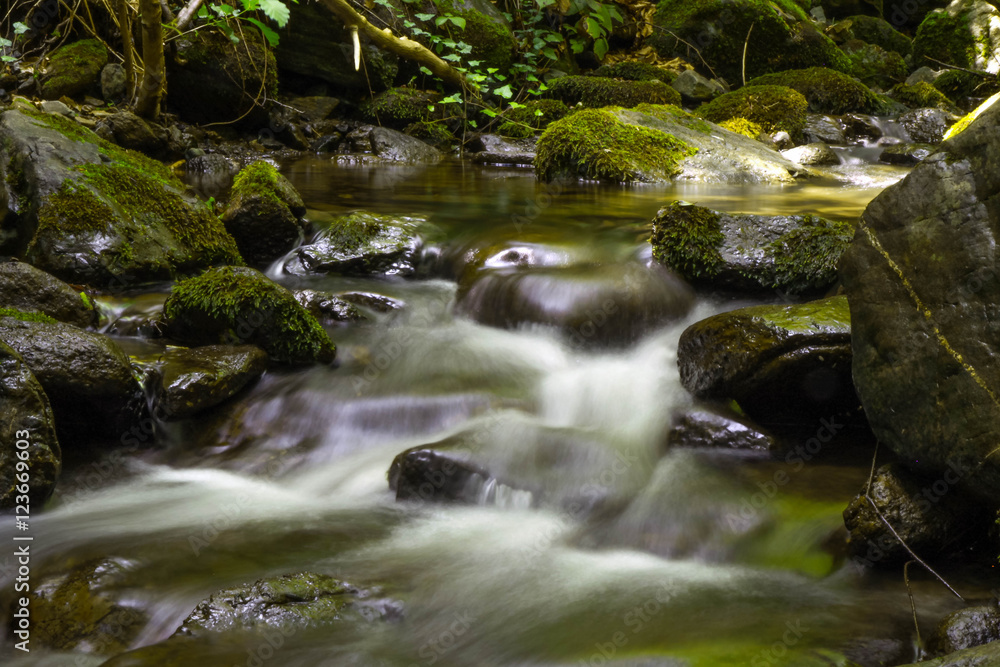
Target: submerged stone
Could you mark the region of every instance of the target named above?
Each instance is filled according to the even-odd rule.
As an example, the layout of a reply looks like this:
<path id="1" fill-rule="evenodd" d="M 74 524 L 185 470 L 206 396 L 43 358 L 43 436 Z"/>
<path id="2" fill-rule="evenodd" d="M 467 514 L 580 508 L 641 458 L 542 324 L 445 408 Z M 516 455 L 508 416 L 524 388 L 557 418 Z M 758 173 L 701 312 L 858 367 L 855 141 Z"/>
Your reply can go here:
<path id="1" fill-rule="evenodd" d="M 667 445 L 681 447 L 729 449 L 750 452 L 767 452 L 776 449 L 776 442 L 773 437 L 760 427 L 731 410 L 711 405 L 700 405 L 682 410 L 675 414 L 667 438 Z"/>

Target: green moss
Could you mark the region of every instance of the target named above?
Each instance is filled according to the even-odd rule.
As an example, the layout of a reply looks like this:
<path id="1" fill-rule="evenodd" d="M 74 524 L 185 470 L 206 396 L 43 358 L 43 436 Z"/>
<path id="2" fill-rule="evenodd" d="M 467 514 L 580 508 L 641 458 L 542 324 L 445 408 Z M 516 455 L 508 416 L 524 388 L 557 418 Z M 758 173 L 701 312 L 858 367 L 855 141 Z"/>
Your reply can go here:
<path id="1" fill-rule="evenodd" d="M 418 121 L 409 125 L 404 129 L 404 133 L 421 140 L 433 146 L 443 148 L 455 145 L 459 140 L 448 128 L 444 122 L 440 121 Z"/>
<path id="2" fill-rule="evenodd" d="M 518 45 L 510 26 L 496 8 L 486 0 L 479 4 L 465 0 L 432 0 L 441 14 L 452 14 L 465 19 L 466 23 L 465 29 L 451 34 L 456 41 L 460 39 L 473 47 L 468 58 L 482 61 L 484 67 L 495 67 L 505 72 L 511 65 Z"/>
<path id="3" fill-rule="evenodd" d="M 912 47 L 910 38 L 895 30 L 889 22 L 881 18 L 872 16 L 859 15 L 848 17 L 852 21 L 851 32 L 855 38 L 870 44 L 876 45 L 889 52 L 895 52 L 903 56 L 909 55 Z"/>
<path id="4" fill-rule="evenodd" d="M 440 98 L 439 94 L 432 92 L 403 87 L 397 87 L 383 91 L 362 106 L 362 113 L 370 119 L 386 126 L 403 127 L 412 123 L 429 120 L 431 116 L 430 106 L 434 105 Z"/>
<path id="5" fill-rule="evenodd" d="M 817 113 L 842 114 L 852 112 L 867 114 L 875 114 L 882 111 L 881 101 L 864 85 L 844 74 L 824 67 L 815 67 L 799 70 L 792 70 L 760 76 L 748 82 L 746 87 L 757 86 L 783 86 L 796 90 L 808 100 L 810 110 Z"/>
<path id="6" fill-rule="evenodd" d="M 985 101 L 978 107 L 955 123 L 946 133 L 944 139 L 947 140 L 956 136 L 968 127 L 975 119 L 989 108 L 1000 101 L 1000 93 L 996 93 Z"/>
<path id="7" fill-rule="evenodd" d="M 858 47 L 845 51 L 850 62 L 850 71 L 853 76 L 859 79 L 866 85 L 877 85 L 883 88 L 906 79 L 909 71 L 902 56 L 898 52 L 886 51 L 875 44 L 865 44 Z"/>
<path id="8" fill-rule="evenodd" d="M 769 133 L 785 130 L 794 138 L 800 136 L 805 125 L 808 108 L 808 102 L 802 94 L 788 87 L 771 85 L 746 86 L 739 90 L 724 94 L 699 108 L 697 113 L 704 118 L 717 123 L 736 118 L 742 118 L 760 125 Z"/>
<path id="9" fill-rule="evenodd" d="M 741 117 L 737 117 L 719 123 L 720 127 L 752 139 L 758 140 L 766 133 L 761 125 Z"/>
<path id="10" fill-rule="evenodd" d="M 232 201 L 240 198 L 259 197 L 279 206 L 283 205 L 277 194 L 279 186 L 278 173 L 274 166 L 262 160 L 258 160 L 241 169 L 234 178 L 231 193 Z"/>
<path id="11" fill-rule="evenodd" d="M 977 59 L 988 63 L 990 56 L 988 45 L 976 40 L 969 22 L 972 7 L 970 3 L 966 9 L 953 15 L 948 11 L 931 12 L 927 14 L 918 28 L 912 44 L 913 66 L 918 67 L 925 65 L 936 67 L 936 61 L 946 62 L 954 66 L 975 70 Z"/>
<path id="12" fill-rule="evenodd" d="M 609 65 L 603 65 L 592 72 L 592 76 L 620 79 L 634 81 L 646 81 L 659 80 L 669 85 L 677 78 L 677 72 L 648 63 L 632 61 L 625 61 Z"/>
<path id="13" fill-rule="evenodd" d="M 198 342 L 248 342 L 263 348 L 274 360 L 291 363 L 313 363 L 317 361 L 332 361 L 336 348 L 316 319 L 303 308 L 289 291 L 271 281 L 255 270 L 242 267 L 222 267 L 209 270 L 201 275 L 176 284 L 164 306 L 164 314 L 173 335 Z"/>
<path id="14" fill-rule="evenodd" d="M 565 76 L 550 82 L 546 96 L 560 100 L 571 106 L 581 102 L 586 107 L 618 106 L 630 108 L 642 103 L 679 105 L 681 101 L 680 94 L 668 85 L 659 80 L 647 81 L 626 81 L 590 76 Z"/>
<path id="15" fill-rule="evenodd" d="M 108 62 L 108 54 L 106 49 L 98 39 L 87 39 L 68 44 L 57 49 L 52 54 L 46 71 L 52 73 L 43 79 L 40 90 L 44 98 L 55 99 L 64 96 L 74 96 L 84 93 L 100 74 L 101 70 Z"/>
<path id="16" fill-rule="evenodd" d="M 30 322 L 50 323 L 52 325 L 58 321 L 40 312 L 27 312 L 5 307 L 0 307 L 0 317 L 9 317 L 23 321 Z"/>
<path id="17" fill-rule="evenodd" d="M 853 239 L 854 229 L 850 223 L 832 221 L 813 216 L 806 216 L 801 226 L 783 235 L 769 244 L 768 254 L 774 257 L 775 277 L 773 287 L 799 293 L 810 288 L 827 286 L 835 281 L 837 273 L 837 263 Z"/>
<path id="18" fill-rule="evenodd" d="M 677 272 L 685 278 L 710 278 L 718 273 L 723 264 L 719 250 L 724 240 L 720 227 L 718 215 L 712 210 L 677 200 L 657 213 L 651 240 L 654 259 Z"/>
<path id="19" fill-rule="evenodd" d="M 1000 91 L 1000 81 L 996 76 L 975 74 L 975 73 L 951 69 L 940 74 L 934 81 L 932 85 L 951 100 L 962 101 L 972 98 L 979 98 L 988 97 Z"/>
<path id="20" fill-rule="evenodd" d="M 621 122 L 614 114 L 615 108 L 582 110 L 550 125 L 538 140 L 535 164 L 536 173 L 541 180 L 548 180 L 561 175 L 581 176 L 585 178 L 621 182 L 655 180 L 665 179 L 678 172 L 680 161 L 696 153 L 696 149 L 665 132 Z"/>
<path id="21" fill-rule="evenodd" d="M 677 105 L 641 104 L 634 107 L 636 111 L 652 116 L 669 123 L 678 123 L 690 129 L 706 134 L 710 133 L 712 129 L 711 125 L 700 118 L 684 110 Z"/>
<path id="22" fill-rule="evenodd" d="M 499 129 L 499 134 L 510 137 L 527 136 L 532 136 L 535 130 L 543 129 L 553 122 L 564 117 L 569 113 L 569 109 L 563 101 L 552 99 L 530 100 L 518 108 L 508 108 L 501 116 L 503 122 Z"/>
<path id="23" fill-rule="evenodd" d="M 902 83 L 894 86 L 891 92 L 893 98 L 911 108 L 919 108 L 934 107 L 946 110 L 956 109 L 954 103 L 932 85 L 926 82 L 921 82 L 914 84 L 908 84 Z"/>

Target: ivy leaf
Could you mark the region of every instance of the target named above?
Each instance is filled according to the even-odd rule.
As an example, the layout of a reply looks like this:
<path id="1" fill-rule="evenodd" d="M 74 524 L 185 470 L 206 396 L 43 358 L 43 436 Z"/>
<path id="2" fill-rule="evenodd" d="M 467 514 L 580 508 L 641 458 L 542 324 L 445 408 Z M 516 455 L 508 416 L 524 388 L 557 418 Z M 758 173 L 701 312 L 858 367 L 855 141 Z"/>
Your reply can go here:
<path id="1" fill-rule="evenodd" d="M 513 95 L 509 84 L 493 90 L 493 93 L 505 99 L 510 99 Z"/>
<path id="2" fill-rule="evenodd" d="M 494 110 L 490 109 L 483 109 L 482 112 L 485 115 L 491 118 L 495 118 L 498 114 Z"/>
<path id="3" fill-rule="evenodd" d="M 466 28 L 466 19 L 461 17 L 455 16 L 449 16 L 448 19 L 449 20 L 460 29 L 463 30 Z"/>
<path id="4" fill-rule="evenodd" d="M 13 24 L 14 34 L 19 35 L 26 33 L 29 29 L 27 25 L 21 22 L 16 22 Z"/>
<path id="5" fill-rule="evenodd" d="M 462 60 L 458 54 L 451 53 L 442 56 L 442 59 L 447 60 L 453 62 L 459 62 Z"/>
<path id="6" fill-rule="evenodd" d="M 448 18 L 449 17 L 443 16 L 438 16 L 435 20 L 435 26 L 439 27 L 446 22 L 447 22 Z"/>
<path id="7" fill-rule="evenodd" d="M 279 35 L 274 31 L 263 23 L 255 19 L 249 17 L 245 17 L 247 21 L 256 26 L 261 32 L 264 37 L 272 48 L 277 46 L 279 42 Z"/>
<path id="8" fill-rule="evenodd" d="M 429 21 L 435 18 L 435 14 L 422 13 L 418 13 L 414 15 L 417 20 L 424 21 Z"/>
<path id="9" fill-rule="evenodd" d="M 456 93 L 449 96 L 441 100 L 441 104 L 456 103 L 461 103 L 462 100 L 460 95 Z"/>
<path id="10" fill-rule="evenodd" d="M 260 5 L 261 9 L 268 18 L 272 20 L 280 27 L 284 28 L 290 17 L 290 11 L 282 0 L 260 0 Z"/>

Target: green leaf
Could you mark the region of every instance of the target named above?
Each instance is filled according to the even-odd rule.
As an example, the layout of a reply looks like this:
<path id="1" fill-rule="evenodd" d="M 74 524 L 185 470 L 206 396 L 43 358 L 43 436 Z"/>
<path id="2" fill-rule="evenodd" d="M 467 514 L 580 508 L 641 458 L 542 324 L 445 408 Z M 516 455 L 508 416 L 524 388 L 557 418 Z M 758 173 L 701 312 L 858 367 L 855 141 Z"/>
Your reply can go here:
<path id="1" fill-rule="evenodd" d="M 608 51 L 609 47 L 606 39 L 602 38 L 595 41 L 594 46 L 594 52 L 598 59 L 602 59 Z"/>
<path id="2" fill-rule="evenodd" d="M 15 22 L 13 25 L 15 35 L 20 35 L 26 33 L 29 29 L 27 25 L 21 22 Z"/>
<path id="3" fill-rule="evenodd" d="M 428 111 L 432 112 L 434 111 L 436 107 L 432 104 L 428 104 L 427 107 Z"/>
<path id="4" fill-rule="evenodd" d="M 435 18 L 435 14 L 422 13 L 418 13 L 414 15 L 417 20 L 424 21 L 429 21 Z"/>
<path id="5" fill-rule="evenodd" d="M 478 127 L 478 125 L 475 120 L 468 120 L 468 123 L 472 128 L 477 129 Z"/>
<path id="6" fill-rule="evenodd" d="M 435 26 L 439 27 L 446 22 L 447 22 L 448 18 L 449 17 L 443 16 L 439 16 L 435 18 Z"/>
<path id="7" fill-rule="evenodd" d="M 453 62 L 461 62 L 461 57 L 457 54 L 451 53 L 442 56 L 442 59 L 447 60 Z"/>
<path id="8" fill-rule="evenodd" d="M 452 103 L 461 103 L 462 101 L 461 95 L 456 93 L 449 96 L 441 100 L 441 103 L 445 104 Z"/>
<path id="9" fill-rule="evenodd" d="M 197 13 L 197 17 L 203 19 L 208 18 L 209 15 L 207 6 L 202 5 L 199 9 Z"/>
<path id="10" fill-rule="evenodd" d="M 406 28 L 412 28 L 416 25 L 413 21 L 407 20 L 403 21 L 403 23 Z"/>
<path id="11" fill-rule="evenodd" d="M 551 43 L 561 43 L 564 39 L 562 34 L 555 32 L 546 32 L 544 35 L 544 41 Z"/>
<path id="12" fill-rule="evenodd" d="M 575 54 L 581 53 L 586 49 L 586 44 L 583 39 L 575 38 L 570 40 L 571 51 Z"/>
<path id="13" fill-rule="evenodd" d="M 496 112 L 491 109 L 483 109 L 482 112 L 485 115 L 491 118 L 494 118 L 498 116 L 497 112 Z"/>
<path id="14" fill-rule="evenodd" d="M 466 19 L 461 17 L 455 16 L 449 16 L 448 19 L 455 25 L 460 29 L 463 30 L 466 28 Z"/>
<path id="15" fill-rule="evenodd" d="M 9 40 L 2 37 L 0 37 L 0 48 L 4 48 L 12 46 L 13 42 Z"/>
<path id="16" fill-rule="evenodd" d="M 263 23 L 255 19 L 249 17 L 245 17 L 246 20 L 257 27 L 272 48 L 278 45 L 279 41 L 279 35 L 274 31 Z"/>
<path id="17" fill-rule="evenodd" d="M 280 27 L 284 27 L 288 22 L 290 15 L 290 11 L 282 0 L 260 0 L 260 8 L 268 18 L 272 20 Z"/>
<path id="18" fill-rule="evenodd" d="M 523 104 L 519 103 L 515 101 L 511 101 L 509 105 L 511 109 L 516 109 L 523 108 L 526 106 Z"/>
<path id="19" fill-rule="evenodd" d="M 534 112 L 534 116 L 539 117 L 544 116 L 544 112 L 540 109 L 536 108 Z"/>
<path id="20" fill-rule="evenodd" d="M 599 23 L 594 19 L 589 17 L 586 19 L 585 28 L 586 32 L 592 37 L 596 38 L 600 37 L 604 33 Z"/>
<path id="21" fill-rule="evenodd" d="M 483 61 L 475 60 L 469 60 L 467 64 L 471 67 L 478 67 L 482 62 Z"/>
<path id="22" fill-rule="evenodd" d="M 4 56 L 0 56 L 0 61 L 7 62 L 13 62 L 17 60 L 15 57 L 7 55 L 2 55 Z"/>
<path id="23" fill-rule="evenodd" d="M 431 76 L 434 74 L 428 68 L 424 66 L 420 66 L 418 70 L 426 75 Z"/>
<path id="24" fill-rule="evenodd" d="M 556 0 L 536 0 L 536 3 L 539 8 L 542 9 L 546 8 L 554 4 Z"/>
<path id="25" fill-rule="evenodd" d="M 493 90 L 492 92 L 497 95 L 505 99 L 510 99 L 513 95 L 509 84 Z"/>
<path id="26" fill-rule="evenodd" d="M 550 47 L 547 47 L 541 50 L 541 52 L 543 55 L 552 60 L 558 60 L 558 55 L 554 49 Z"/>

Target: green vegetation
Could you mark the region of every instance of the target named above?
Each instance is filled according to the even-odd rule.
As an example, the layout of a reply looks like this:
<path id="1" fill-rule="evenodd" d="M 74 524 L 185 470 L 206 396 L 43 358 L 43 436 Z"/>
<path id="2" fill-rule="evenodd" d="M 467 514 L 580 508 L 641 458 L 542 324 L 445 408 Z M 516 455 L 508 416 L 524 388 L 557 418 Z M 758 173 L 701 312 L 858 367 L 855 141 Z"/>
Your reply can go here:
<path id="1" fill-rule="evenodd" d="M 521 138 L 533 136 L 537 130 L 542 130 L 553 122 L 562 118 L 569 113 L 569 108 L 561 100 L 548 99 L 530 100 L 523 105 L 511 106 L 500 116 L 501 124 L 498 129 L 498 133 L 504 136 L 515 138 Z"/>
<path id="2" fill-rule="evenodd" d="M 867 114 L 877 114 L 883 112 L 882 101 L 864 85 L 844 74 L 824 67 L 814 67 L 809 69 L 792 70 L 760 76 L 748 82 L 746 87 L 757 86 L 784 86 L 795 90 L 802 94 L 808 102 L 810 110 L 817 113 L 842 114 L 851 112 Z"/>
<path id="3" fill-rule="evenodd" d="M 696 152 L 694 148 L 665 132 L 623 123 L 614 114 L 615 108 L 585 109 L 553 123 L 547 128 L 538 141 L 535 165 L 536 173 L 540 179 L 547 181 L 562 175 L 581 176 L 585 178 L 617 182 L 664 180 L 677 173 L 680 161 Z"/>
<path id="4" fill-rule="evenodd" d="M 630 81 L 588 76 L 565 76 L 550 82 L 546 97 L 558 99 L 569 105 L 581 104 L 586 107 L 618 106 L 630 108 L 642 103 L 679 105 L 681 101 L 680 94 L 675 90 L 660 80 L 640 81 Z"/>
<path id="5" fill-rule="evenodd" d="M 625 61 L 609 65 L 603 65 L 592 72 L 593 76 L 636 81 L 648 81 L 659 80 L 669 85 L 677 78 L 678 73 L 649 63 L 630 61 Z"/>
<path id="6" fill-rule="evenodd" d="M 787 131 L 793 138 L 800 136 L 805 124 L 809 104 L 805 97 L 797 91 L 784 86 L 768 85 L 756 85 L 745 87 L 739 90 L 724 94 L 699 108 L 697 114 L 710 121 L 718 123 L 737 118 L 741 118 L 760 125 L 767 132 Z"/>
<path id="7" fill-rule="evenodd" d="M 812 288 L 822 288 L 835 282 L 837 274 L 837 263 L 853 239 L 854 229 L 850 223 L 832 221 L 813 216 L 805 216 L 801 226 L 781 236 L 770 244 L 767 251 L 774 259 L 775 276 L 773 288 L 797 292 Z"/>
<path id="8" fill-rule="evenodd" d="M 934 107 L 950 111 L 958 109 L 952 101 L 932 85 L 926 82 L 921 82 L 914 84 L 908 84 L 902 83 L 894 86 L 891 92 L 893 98 L 911 108 L 919 108 Z"/>
<path id="9" fill-rule="evenodd" d="M 965 106 L 965 101 L 971 98 L 979 98 L 988 97 L 1000 91 L 1000 79 L 994 76 L 977 74 L 960 70 L 949 69 L 939 75 L 934 81 L 932 85 L 949 99 L 961 103 Z"/>
<path id="10" fill-rule="evenodd" d="M 874 44 L 865 44 L 857 48 L 845 50 L 850 63 L 850 71 L 853 76 L 859 79 L 866 85 L 876 85 L 883 88 L 906 79 L 909 71 L 902 56 L 898 53 L 893 51 L 887 51 Z"/>
<path id="11" fill-rule="evenodd" d="M 978 70 L 977 61 L 981 64 L 991 61 L 989 38 L 977 39 L 970 23 L 973 5 L 970 3 L 960 12 L 953 15 L 948 11 L 928 13 L 918 28 L 912 44 L 913 68 L 927 65 L 937 68 L 940 61 L 956 67 Z"/>
<path id="12" fill-rule="evenodd" d="M 678 123 L 690 129 L 706 134 L 712 131 L 711 125 L 700 118 L 684 110 L 680 107 L 672 104 L 666 105 L 644 103 L 636 106 L 634 110 L 641 113 L 652 116 L 669 123 Z"/>
<path id="13" fill-rule="evenodd" d="M 25 312 L 12 308 L 0 307 L 0 317 L 9 317 L 23 321 L 30 322 L 36 322 L 54 324 L 58 321 L 40 312 Z"/>
<path id="14" fill-rule="evenodd" d="M 52 54 L 45 71 L 51 74 L 43 76 L 40 91 L 42 96 L 48 99 L 57 99 L 63 96 L 74 97 L 85 92 L 90 84 L 95 81 L 108 61 L 108 53 L 103 44 L 97 39 L 88 39 L 71 43 L 56 49 Z"/>
<path id="15" fill-rule="evenodd" d="M 889 52 L 895 52 L 902 56 L 909 55 L 912 47 L 910 38 L 895 30 L 889 22 L 881 18 L 870 16 L 859 15 L 848 17 L 852 21 L 851 30 L 854 38 L 870 44 L 876 45 Z"/>
<path id="16" fill-rule="evenodd" d="M 945 135 L 945 140 L 951 139 L 959 134 L 964 130 L 980 115 L 993 105 L 1000 101 L 1000 91 L 989 98 L 974 110 L 962 118 L 950 128 L 948 130 Z"/>
<path id="17" fill-rule="evenodd" d="M 459 140 L 443 121 L 417 121 L 405 127 L 403 131 L 406 134 L 422 140 L 431 145 L 443 148 L 449 147 L 457 144 Z"/>
<path id="18" fill-rule="evenodd" d="M 432 91 L 425 91 L 404 87 L 395 87 L 381 92 L 362 106 L 362 112 L 369 119 L 377 122 L 382 125 L 401 128 L 412 123 L 428 120 L 431 115 L 430 111 L 442 96 Z"/>
<path id="19" fill-rule="evenodd" d="M 720 227 L 718 214 L 712 210 L 680 201 L 675 201 L 657 214 L 653 228 L 652 245 L 654 259 L 677 272 L 685 278 L 710 278 L 718 273 L 723 264 L 719 250 L 724 241 Z"/>
<path id="20" fill-rule="evenodd" d="M 761 125 L 741 117 L 737 117 L 722 121 L 719 125 L 723 128 L 749 138 L 757 140 L 766 135 L 766 133 Z"/>
<path id="21" fill-rule="evenodd" d="M 336 348 L 316 319 L 303 308 L 289 291 L 271 281 L 258 271 L 249 268 L 228 266 L 209 270 L 201 275 L 175 284 L 164 306 L 164 313 L 171 335 L 196 343 L 245 342 L 257 345 L 266 351 L 274 360 L 294 364 L 332 361 Z"/>

